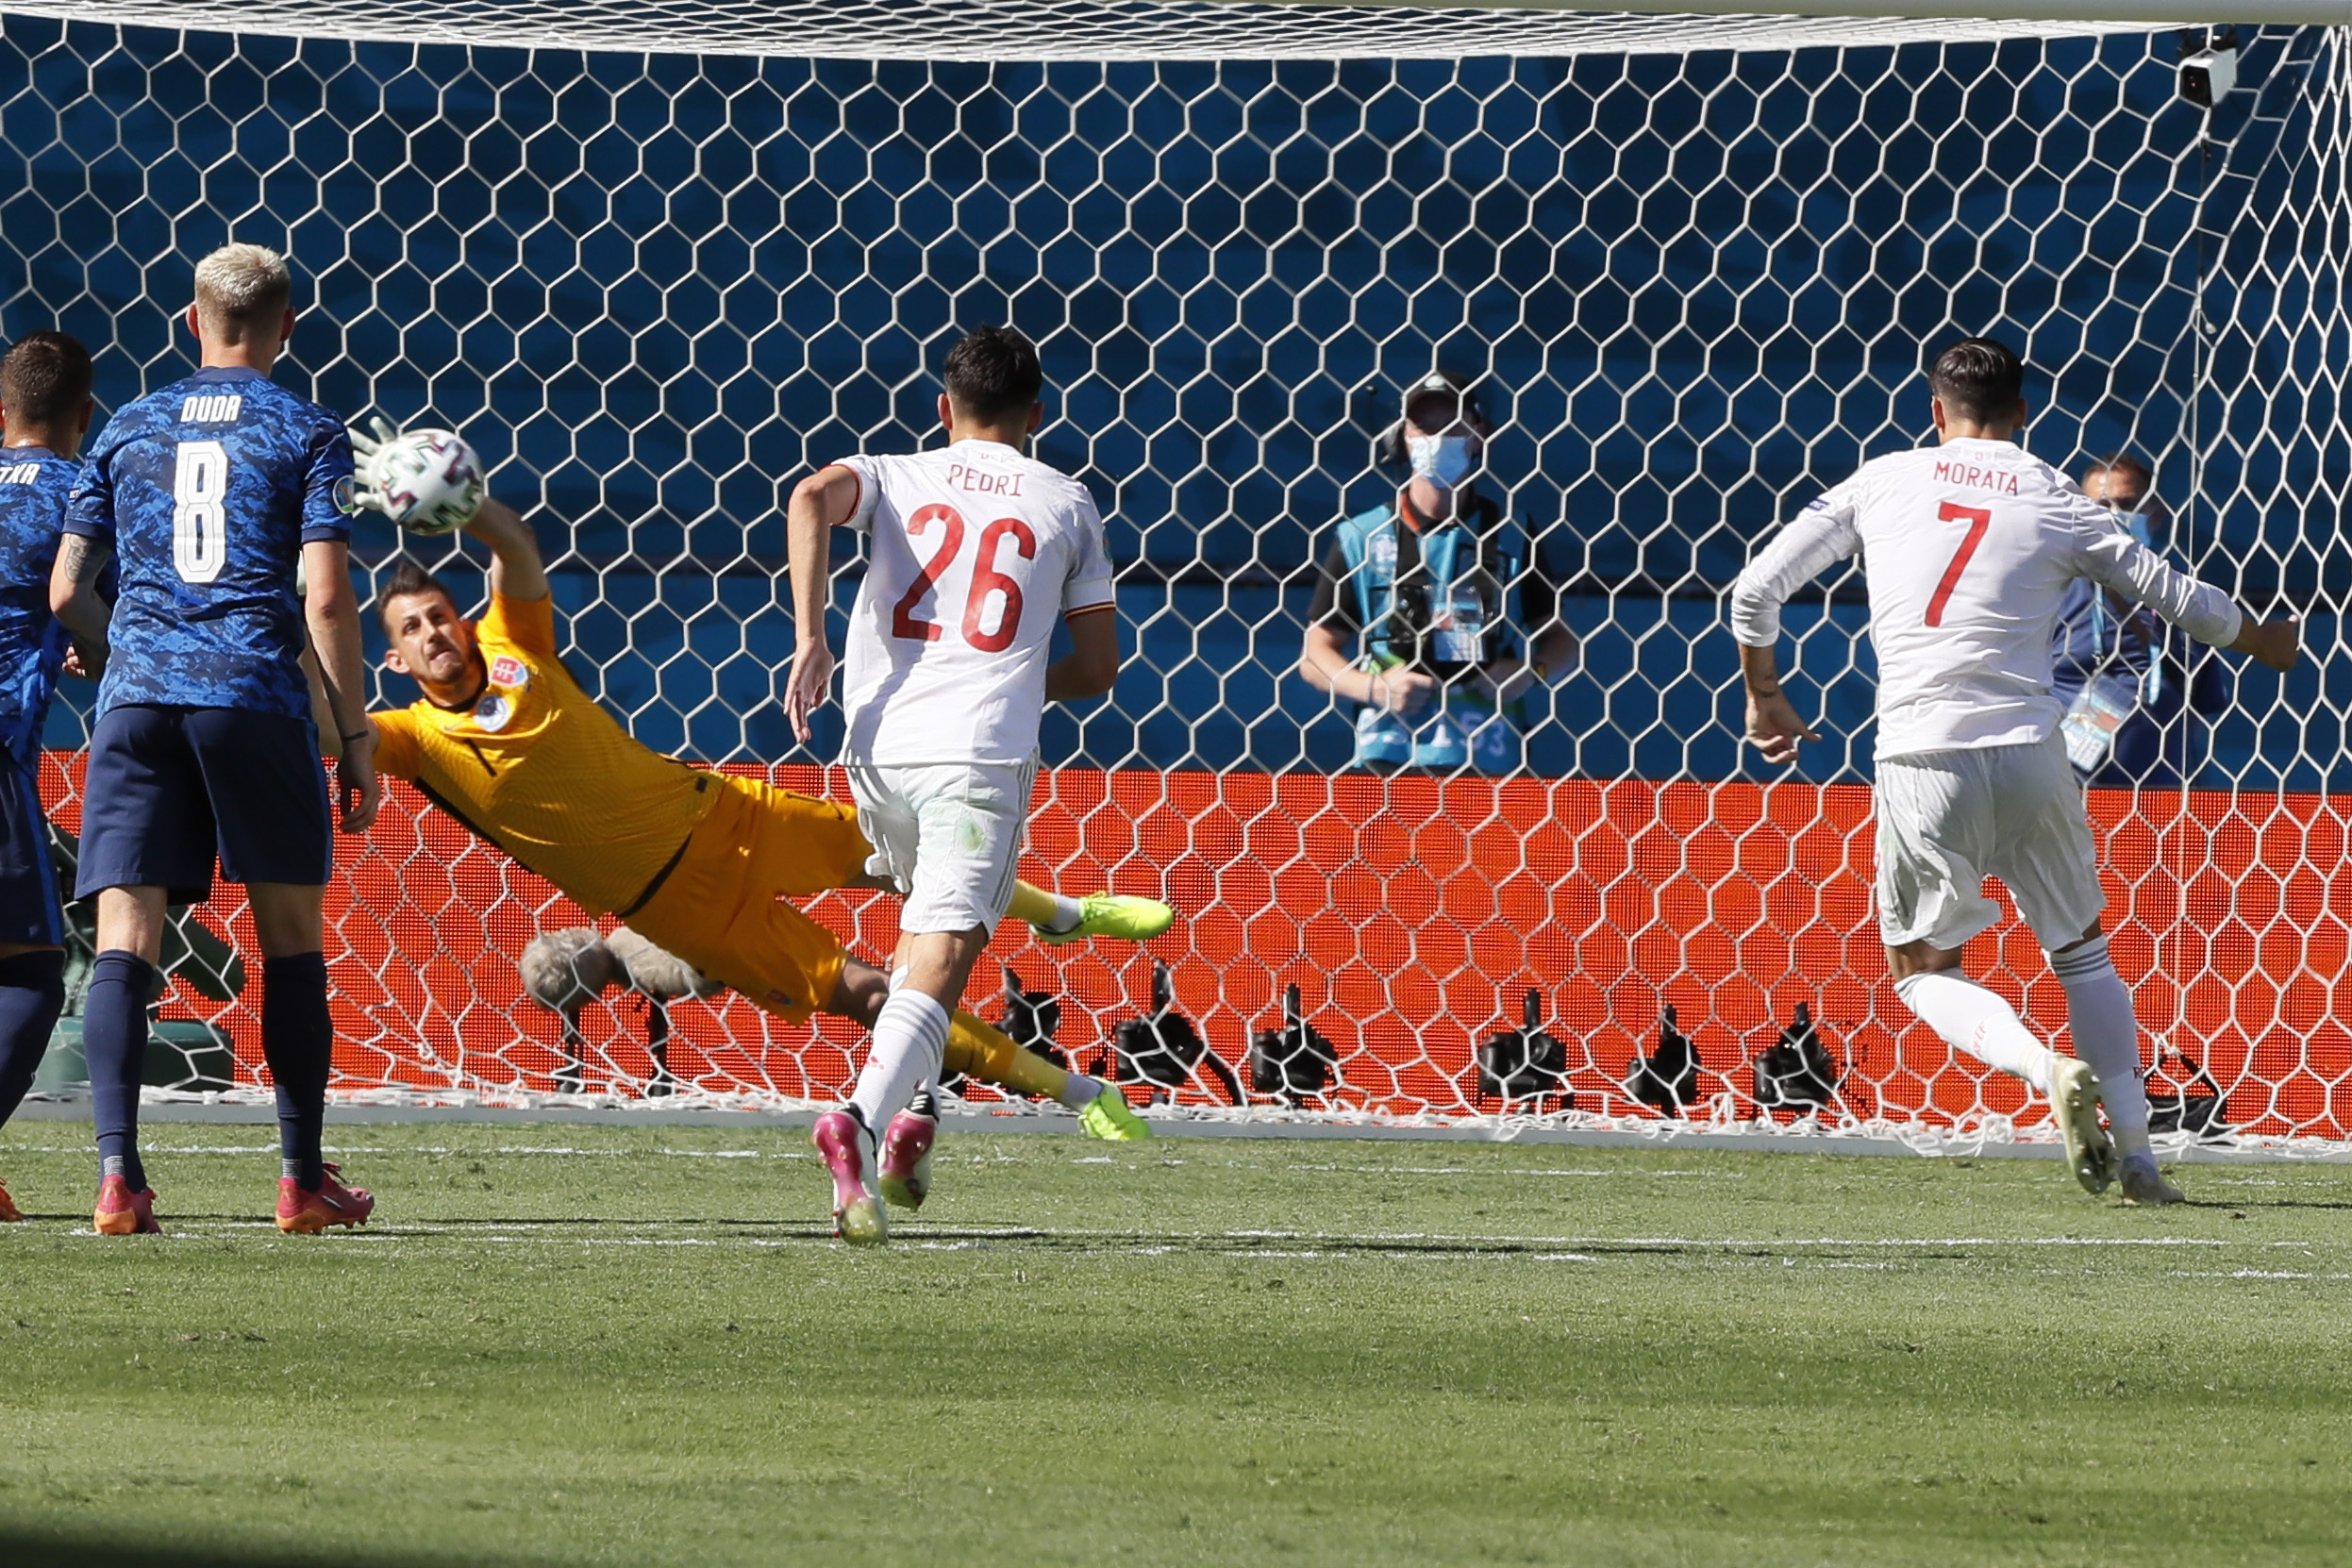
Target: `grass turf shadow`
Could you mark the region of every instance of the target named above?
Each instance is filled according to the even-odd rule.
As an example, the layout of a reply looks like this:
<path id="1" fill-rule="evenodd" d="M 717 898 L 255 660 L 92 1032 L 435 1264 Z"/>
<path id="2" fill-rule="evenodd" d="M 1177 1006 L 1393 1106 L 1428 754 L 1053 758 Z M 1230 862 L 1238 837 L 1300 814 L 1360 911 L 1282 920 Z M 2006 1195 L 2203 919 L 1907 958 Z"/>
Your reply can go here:
<path id="1" fill-rule="evenodd" d="M 222 1547 L 161 1543 L 149 1540 L 127 1540 L 97 1533 L 45 1531 L 0 1526 L 0 1560 L 15 1568 L 525 1568 L 545 1560 L 425 1553 L 353 1552 L 342 1549 L 326 1553 L 283 1552 L 247 1545 Z"/>

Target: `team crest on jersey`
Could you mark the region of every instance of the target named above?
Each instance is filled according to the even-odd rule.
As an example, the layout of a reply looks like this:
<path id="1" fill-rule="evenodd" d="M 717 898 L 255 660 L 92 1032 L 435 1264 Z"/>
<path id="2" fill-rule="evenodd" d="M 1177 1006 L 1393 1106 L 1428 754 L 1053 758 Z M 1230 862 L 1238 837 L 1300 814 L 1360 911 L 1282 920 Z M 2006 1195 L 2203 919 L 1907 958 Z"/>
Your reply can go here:
<path id="1" fill-rule="evenodd" d="M 492 691 L 483 696 L 475 709 L 472 716 L 477 727 L 485 731 L 494 733 L 503 729 L 512 717 L 514 710 L 512 705 L 502 692 Z"/>
<path id="2" fill-rule="evenodd" d="M 528 669 L 521 660 L 511 656 L 500 656 L 490 665 L 489 683 L 494 687 L 524 688 L 528 685 Z"/>

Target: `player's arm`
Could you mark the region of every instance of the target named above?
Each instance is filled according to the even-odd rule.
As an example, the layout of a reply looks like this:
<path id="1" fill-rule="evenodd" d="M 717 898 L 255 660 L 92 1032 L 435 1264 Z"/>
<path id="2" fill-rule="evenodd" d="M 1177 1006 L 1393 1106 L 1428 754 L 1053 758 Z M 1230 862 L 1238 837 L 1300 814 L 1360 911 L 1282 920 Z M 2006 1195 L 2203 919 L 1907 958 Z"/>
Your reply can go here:
<path id="1" fill-rule="evenodd" d="M 2292 669 L 2299 655 L 2299 619 L 2294 615 L 2260 622 L 2232 602 L 2225 592 L 2174 567 L 2084 500 L 2078 521 L 2080 567 L 2085 575 L 2120 594 L 2143 604 L 2198 641 L 2247 655 L 2280 673 Z"/>
<path id="2" fill-rule="evenodd" d="M 113 554 L 112 545 L 96 538 L 70 532 L 61 536 L 50 583 L 50 609 L 70 635 L 78 673 L 94 677 L 102 672 L 108 656 L 110 609 L 101 589 Z"/>
<path id="3" fill-rule="evenodd" d="M 1073 640 L 1073 653 L 1046 667 L 1044 694 L 1047 701 L 1078 701 L 1109 693 L 1115 687 L 1120 662 L 1114 578 L 1109 557 L 1104 523 L 1091 499 L 1079 486 L 1080 495 L 1073 520 L 1072 552 L 1060 596 L 1060 609 Z"/>
<path id="4" fill-rule="evenodd" d="M 1730 592 L 1730 617 L 1746 692 L 1746 736 L 1771 763 L 1795 761 L 1799 741 L 1821 739 L 1797 713 L 1781 685 L 1776 659 L 1781 609 L 1795 590 L 1860 548 L 1851 494 L 1843 487 L 1802 511 L 1744 568 Z"/>
<path id="5" fill-rule="evenodd" d="M 305 615 L 320 672 L 327 721 L 321 733 L 338 737 L 339 759 L 337 771 L 342 830 L 362 834 L 372 823 L 379 804 L 380 785 L 375 763 L 376 731 L 365 711 L 364 671 L 359 621 L 361 610 L 348 570 L 348 545 L 341 540 L 312 540 L 302 544 L 306 577 Z"/>
<path id="6" fill-rule="evenodd" d="M 94 677 L 102 671 L 108 655 L 110 614 L 108 570 L 114 555 L 114 522 L 108 454 L 99 453 L 85 464 L 69 498 L 58 551 L 53 564 L 49 596 L 51 609 L 69 633 L 80 671 Z"/>
<path id="7" fill-rule="evenodd" d="M 491 548 L 493 558 L 489 575 L 489 588 L 493 597 L 520 601 L 545 600 L 551 590 L 534 530 L 513 509 L 485 494 L 475 519 L 466 525 L 465 531 Z"/>
<path id="8" fill-rule="evenodd" d="M 365 677 L 360 631 L 361 606 L 350 577 L 348 559 L 349 519 L 343 508 L 352 492 L 355 469 L 353 446 L 346 426 L 338 419 L 321 420 L 312 431 L 302 505 L 301 557 L 305 616 L 309 642 L 318 661 L 332 728 L 341 749 L 335 776 L 342 831 L 362 834 L 372 823 L 381 798 L 375 761 L 376 733 L 366 714 Z"/>
<path id="9" fill-rule="evenodd" d="M 1047 701 L 1077 701 L 1109 693 L 1114 688 L 1121 661 L 1115 609 L 1107 605 L 1065 617 L 1073 641 L 1073 652 L 1047 666 L 1044 695 Z"/>
<path id="10" fill-rule="evenodd" d="M 423 758 L 416 740 L 415 722 L 411 714 L 396 710 L 365 714 L 375 742 L 375 764 L 378 776 L 415 780 L 422 771 Z M 313 717 L 323 754 L 330 759 L 340 759 L 343 747 L 317 659 L 307 648 L 301 659 L 309 685 Z"/>
<path id="11" fill-rule="evenodd" d="M 852 521 L 857 512 L 864 482 L 848 467 L 836 463 L 817 471 L 796 484 L 787 506 L 787 540 L 797 641 L 788 678 L 785 708 L 796 738 L 804 743 L 813 738 L 809 719 L 828 699 L 835 660 L 827 640 L 826 614 L 830 600 L 830 531 Z"/>

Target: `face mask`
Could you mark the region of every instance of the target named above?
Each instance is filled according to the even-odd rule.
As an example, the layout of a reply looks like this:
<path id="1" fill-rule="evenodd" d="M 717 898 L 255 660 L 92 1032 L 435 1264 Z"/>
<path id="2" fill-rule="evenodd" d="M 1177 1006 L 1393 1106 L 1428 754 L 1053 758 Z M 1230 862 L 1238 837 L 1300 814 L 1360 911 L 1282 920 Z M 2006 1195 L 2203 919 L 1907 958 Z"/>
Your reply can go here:
<path id="1" fill-rule="evenodd" d="M 1412 436 L 1408 439 L 1408 450 L 1413 477 L 1427 479 L 1446 490 L 1456 489 L 1477 466 L 1471 453 L 1471 437 L 1460 435 L 1439 436 Z"/>
<path id="2" fill-rule="evenodd" d="M 2144 546 L 2152 548 L 2151 521 L 2149 515 L 2143 511 L 2124 512 L 2119 507 L 2110 506 L 2109 509 L 2116 516 L 2119 523 L 2132 537 Z"/>

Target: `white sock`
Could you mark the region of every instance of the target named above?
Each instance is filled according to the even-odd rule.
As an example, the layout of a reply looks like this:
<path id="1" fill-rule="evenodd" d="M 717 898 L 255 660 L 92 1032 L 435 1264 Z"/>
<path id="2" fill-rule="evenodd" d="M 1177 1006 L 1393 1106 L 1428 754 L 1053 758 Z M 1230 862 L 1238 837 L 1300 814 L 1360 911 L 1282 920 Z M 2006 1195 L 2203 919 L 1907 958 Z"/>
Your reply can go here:
<path id="1" fill-rule="evenodd" d="M 895 993 L 884 1003 L 873 1028 L 869 1056 L 850 1100 L 878 1139 L 890 1119 L 908 1105 L 916 1088 L 939 1071 L 950 1025 L 950 1013 L 936 999 L 909 987 Z"/>
<path id="2" fill-rule="evenodd" d="M 1044 928 L 1057 934 L 1070 932 L 1080 925 L 1084 917 L 1081 902 L 1076 898 L 1057 892 L 1047 894 L 1054 902 L 1054 913 Z"/>
<path id="3" fill-rule="evenodd" d="M 1060 1105 L 1075 1111 L 1082 1109 L 1106 1091 L 1106 1086 L 1100 1081 L 1091 1076 L 1074 1072 L 1069 1074 L 1064 1088 L 1056 1097 Z"/>
<path id="4" fill-rule="evenodd" d="M 2057 1060 L 2054 1053 L 2027 1028 L 2009 1002 L 1955 971 L 1914 974 L 1895 982 L 1895 990 L 1908 1007 L 1952 1048 L 2020 1078 L 2045 1094 L 2050 1091 Z"/>
<path id="5" fill-rule="evenodd" d="M 889 972 L 886 982 L 886 995 L 894 994 L 906 985 L 910 976 L 910 970 L 906 967 L 897 967 Z"/>
<path id="6" fill-rule="evenodd" d="M 2048 956 L 2053 971 L 2064 988 L 2076 1053 L 2095 1074 L 2116 1147 L 2126 1156 L 2149 1149 L 2148 1109 L 2142 1072 L 2137 1026 L 2128 991 L 2113 966 L 2105 938 L 2099 937 L 2065 952 Z"/>

